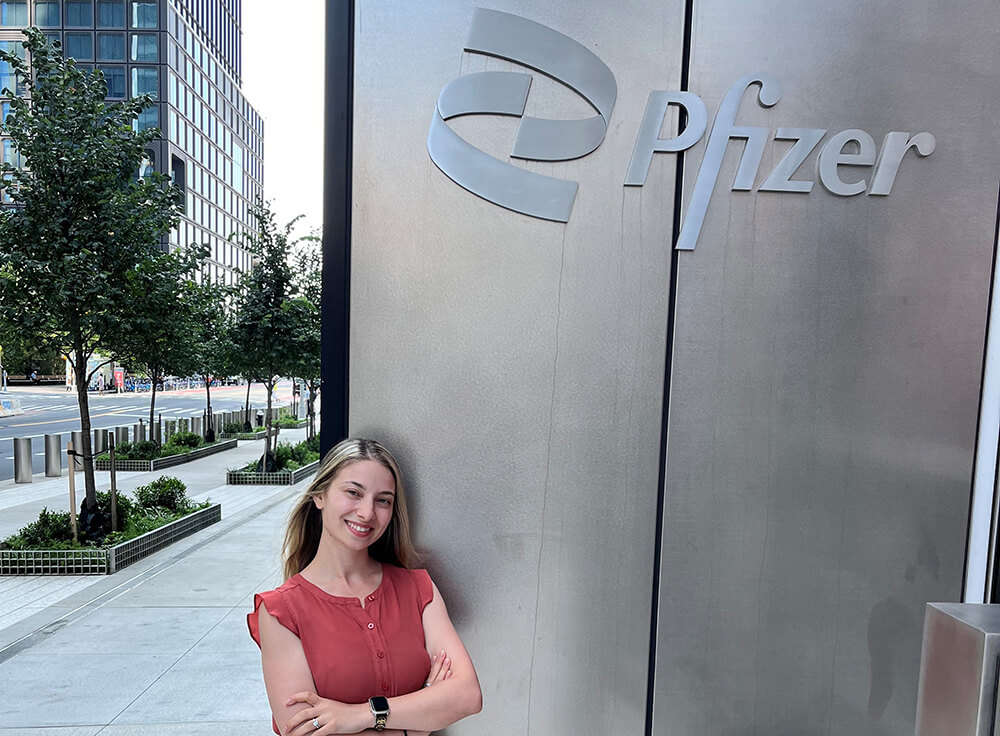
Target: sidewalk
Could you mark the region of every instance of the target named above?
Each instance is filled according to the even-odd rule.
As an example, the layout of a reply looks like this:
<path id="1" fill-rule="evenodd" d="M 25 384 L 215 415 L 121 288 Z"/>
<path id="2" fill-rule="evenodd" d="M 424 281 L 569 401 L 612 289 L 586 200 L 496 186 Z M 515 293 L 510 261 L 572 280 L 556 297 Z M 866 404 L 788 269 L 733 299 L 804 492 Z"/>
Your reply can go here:
<path id="1" fill-rule="evenodd" d="M 118 473 L 119 488 L 129 490 L 160 475 L 174 475 L 187 483 L 191 497 L 222 502 L 224 520 L 115 574 L 106 576 L 0 577 L 0 682 L 5 692 L 0 710 L 0 736 L 29 735 L 90 736 L 97 734 L 187 736 L 222 732 L 261 736 L 272 733 L 257 648 L 247 634 L 245 616 L 251 607 L 253 593 L 280 584 L 279 552 L 285 517 L 308 481 L 296 486 L 224 486 L 224 471 L 261 455 L 263 441 L 241 442 L 238 449 L 156 473 Z M 40 507 L 67 509 L 66 477 L 19 486 L 0 482 L 0 537 L 21 526 L 15 518 L 36 518 Z M 282 430 L 281 439 L 295 442 L 304 437 L 305 429 Z M 107 472 L 98 474 L 99 487 L 107 488 Z"/>

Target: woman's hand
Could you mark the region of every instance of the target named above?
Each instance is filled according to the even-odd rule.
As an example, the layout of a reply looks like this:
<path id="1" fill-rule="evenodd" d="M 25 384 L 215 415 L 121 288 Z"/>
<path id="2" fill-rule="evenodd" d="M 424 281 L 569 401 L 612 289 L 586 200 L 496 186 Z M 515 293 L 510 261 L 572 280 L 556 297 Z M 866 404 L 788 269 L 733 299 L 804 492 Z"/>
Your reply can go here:
<path id="1" fill-rule="evenodd" d="M 438 654 L 432 656 L 430 672 L 426 681 L 424 687 L 429 687 L 438 682 L 442 682 L 451 676 L 451 661 L 447 656 L 445 651 L 441 650 Z"/>
<path id="2" fill-rule="evenodd" d="M 358 704 L 349 704 L 319 697 L 315 692 L 298 692 L 287 699 L 285 706 L 291 706 L 297 703 L 305 703 L 308 707 L 298 711 L 288 719 L 282 732 L 287 736 L 329 736 L 333 734 L 346 734 L 359 733 L 373 725 L 373 717 L 368 703 Z"/>

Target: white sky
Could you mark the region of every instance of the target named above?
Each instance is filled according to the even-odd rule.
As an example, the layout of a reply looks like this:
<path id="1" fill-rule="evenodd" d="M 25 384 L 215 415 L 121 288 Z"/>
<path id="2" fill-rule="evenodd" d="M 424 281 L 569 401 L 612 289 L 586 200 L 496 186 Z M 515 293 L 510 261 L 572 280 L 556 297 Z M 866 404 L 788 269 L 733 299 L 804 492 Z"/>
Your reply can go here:
<path id="1" fill-rule="evenodd" d="M 299 214 L 305 215 L 296 229 L 296 234 L 305 235 L 322 225 L 322 196 L 324 25 L 324 0 L 297 0 L 284 6 L 287 11 L 275 12 L 276 4 L 271 0 L 244 0 L 242 7 L 243 53 L 242 66 L 244 95 L 264 119 L 264 197 L 272 203 L 280 227 Z"/>

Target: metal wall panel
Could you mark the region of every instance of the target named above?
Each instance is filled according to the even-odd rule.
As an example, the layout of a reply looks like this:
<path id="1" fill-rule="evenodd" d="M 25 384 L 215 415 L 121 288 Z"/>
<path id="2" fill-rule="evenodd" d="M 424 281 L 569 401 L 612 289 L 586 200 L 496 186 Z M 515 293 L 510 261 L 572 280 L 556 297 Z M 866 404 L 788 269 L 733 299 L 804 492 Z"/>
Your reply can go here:
<path id="1" fill-rule="evenodd" d="M 516 162 L 527 170 L 581 183 L 568 224 L 538 220 L 495 206 L 455 185 L 430 160 L 425 143 L 438 94 L 454 78 L 470 72 L 520 70 L 515 64 L 462 51 L 477 2 L 463 0 L 419 3 L 361 0 L 357 4 L 350 432 L 383 438 L 397 453 L 411 483 L 418 541 L 431 553 L 428 565 L 480 670 L 486 702 L 484 715 L 453 727 L 453 733 L 640 733 L 644 726 L 664 355 L 670 252 L 664 233 L 672 215 L 673 164 L 659 167 L 646 190 L 624 191 L 622 182 L 649 90 L 678 87 L 682 30 L 681 2 L 497 2 L 489 7 L 529 18 L 569 36 L 599 56 L 617 76 L 618 96 L 606 139 L 594 153 L 568 163 Z M 456 118 L 448 124 L 476 146 L 507 161 L 518 120 L 493 116 Z M 562 119 L 594 115 L 574 93 L 535 73 L 526 114 Z"/>
<path id="2" fill-rule="evenodd" d="M 926 159 L 907 154 L 890 196 L 834 197 L 817 183 L 810 194 L 730 191 L 743 143 L 730 143 L 696 251 L 680 253 L 659 605 L 654 732 L 663 736 L 904 735 L 913 734 L 924 602 L 960 599 L 994 229 L 998 162 L 994 127 L 1000 113 L 996 4 L 845 0 L 837 3 L 695 0 L 690 88 L 704 99 L 712 116 L 729 85 L 748 72 L 767 72 L 781 83 L 782 100 L 765 110 L 748 90 L 737 122 L 765 126 L 866 130 L 879 144 L 888 131 L 932 132 L 938 149 Z M 771 141 L 765 150 L 757 186 L 789 146 Z M 688 156 L 687 198 L 706 147 L 704 138 Z M 815 152 L 798 171 L 797 179 L 815 179 Z"/>

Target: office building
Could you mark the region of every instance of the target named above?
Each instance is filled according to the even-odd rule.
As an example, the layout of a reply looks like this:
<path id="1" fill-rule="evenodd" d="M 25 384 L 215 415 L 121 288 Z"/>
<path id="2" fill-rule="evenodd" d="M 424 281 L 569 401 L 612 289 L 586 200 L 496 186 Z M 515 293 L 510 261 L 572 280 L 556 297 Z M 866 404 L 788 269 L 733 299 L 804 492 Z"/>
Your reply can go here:
<path id="1" fill-rule="evenodd" d="M 169 235 L 169 247 L 195 242 L 210 245 L 207 273 L 213 280 L 231 283 L 250 262 L 250 254 L 231 240 L 229 234 L 254 230 L 249 211 L 251 203 L 262 194 L 263 168 L 263 120 L 241 93 L 241 1 L 237 0 L 7 0 L 0 3 L 0 46 L 8 50 L 22 50 L 20 29 L 33 24 L 61 43 L 66 55 L 105 73 L 109 99 L 122 99 L 129 95 L 150 94 L 157 103 L 142 114 L 138 126 L 161 128 L 163 138 L 150 146 L 145 165 L 172 177 L 185 194 L 184 213 L 180 224 Z M 16 155 L 8 140 L 3 147 L 8 161 Z M 0 81 L 8 82 L 10 69 L 0 69 Z"/>

